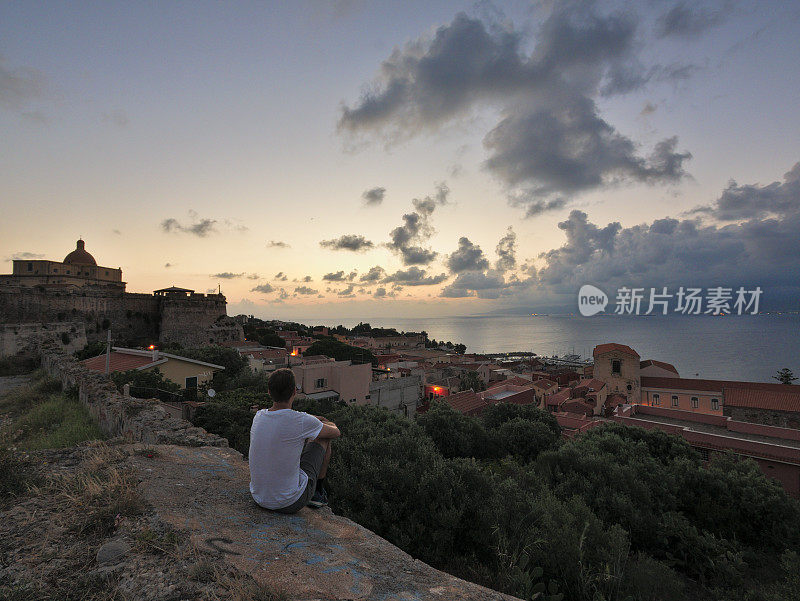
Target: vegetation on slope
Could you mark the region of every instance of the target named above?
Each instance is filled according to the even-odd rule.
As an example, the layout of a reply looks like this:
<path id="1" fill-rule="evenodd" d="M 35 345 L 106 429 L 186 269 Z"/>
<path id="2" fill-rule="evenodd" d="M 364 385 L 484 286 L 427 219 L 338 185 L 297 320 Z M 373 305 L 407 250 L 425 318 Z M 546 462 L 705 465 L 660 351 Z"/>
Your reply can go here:
<path id="1" fill-rule="evenodd" d="M 753 462 L 724 456 L 706 468 L 697 453 L 679 438 L 660 432 L 609 424 L 566 442 L 559 437 L 557 425 L 551 415 L 533 408 L 499 403 L 479 418 L 466 417 L 439 403 L 414 423 L 380 408 L 302 401 L 295 408 L 331 418 L 344 433 L 336 442 L 328 484 L 334 510 L 369 528 L 420 559 L 459 576 L 526 598 L 559 590 L 565 599 L 592 600 L 676 601 L 694 598 L 744 601 L 797 599 L 796 572 L 800 547 L 800 503 L 786 495 L 778 483 L 765 477 Z M 265 405 L 265 397 L 231 390 L 228 404 L 222 399 L 207 410 L 203 427 L 232 437 L 238 449 L 247 449 L 251 417 L 244 405 Z M 236 409 L 236 419 L 224 417 Z"/>

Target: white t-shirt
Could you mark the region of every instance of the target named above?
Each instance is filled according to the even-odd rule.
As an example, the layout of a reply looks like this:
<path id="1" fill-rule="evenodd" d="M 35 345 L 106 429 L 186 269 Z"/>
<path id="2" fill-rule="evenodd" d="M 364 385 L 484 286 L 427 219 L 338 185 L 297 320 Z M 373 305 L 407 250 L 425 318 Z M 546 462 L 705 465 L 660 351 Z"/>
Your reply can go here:
<path id="1" fill-rule="evenodd" d="M 320 420 L 309 414 L 288 409 L 281 409 L 276 411 L 261 410 L 256 413 L 251 429 L 249 456 L 249 465 L 251 477 L 250 486 L 251 495 L 260 506 L 269 509 L 280 509 L 288 506 L 297 501 L 304 491 L 309 477 L 299 466 L 305 439 L 317 437 L 323 426 Z"/>

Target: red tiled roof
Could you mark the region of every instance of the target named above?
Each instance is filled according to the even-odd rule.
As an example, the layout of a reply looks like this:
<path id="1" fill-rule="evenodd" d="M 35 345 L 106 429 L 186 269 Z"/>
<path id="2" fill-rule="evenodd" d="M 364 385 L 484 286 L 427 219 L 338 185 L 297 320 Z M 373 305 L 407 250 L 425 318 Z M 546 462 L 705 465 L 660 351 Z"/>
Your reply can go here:
<path id="1" fill-rule="evenodd" d="M 668 363 L 652 359 L 648 359 L 640 362 L 640 369 L 643 369 L 649 366 L 657 367 L 673 372 L 677 375 L 679 374 L 678 370 L 672 365 Z"/>
<path id="2" fill-rule="evenodd" d="M 642 376 L 641 381 L 642 388 L 662 388 L 680 390 L 691 390 L 720 392 L 729 389 L 742 389 L 772 392 L 787 392 L 787 385 L 778 383 L 754 382 L 721 380 L 676 378 Z"/>
<path id="3" fill-rule="evenodd" d="M 153 363 L 152 356 L 136 355 L 112 351 L 110 359 L 110 372 L 121 372 L 139 368 Z M 98 372 L 105 373 L 105 368 L 106 354 L 81 361 L 87 368 Z"/>
<path id="4" fill-rule="evenodd" d="M 552 388 L 553 386 L 557 386 L 557 382 L 547 379 L 543 379 L 536 380 L 530 383 L 538 389 L 545 390 Z"/>
<path id="5" fill-rule="evenodd" d="M 263 359 L 282 358 L 286 357 L 288 353 L 286 349 L 266 349 L 262 350 L 244 350 L 239 354 L 250 356 L 256 359 Z"/>
<path id="6" fill-rule="evenodd" d="M 800 386 L 791 386 L 782 384 L 770 385 L 769 386 L 781 387 L 781 390 L 768 390 L 753 388 L 724 388 L 724 405 L 729 406 L 793 412 L 800 412 Z"/>
<path id="7" fill-rule="evenodd" d="M 597 391 L 601 390 L 605 385 L 604 382 L 598 379 L 589 378 L 587 379 L 582 379 L 576 384 L 574 388 L 581 388 L 583 387 Z"/>
<path id="8" fill-rule="evenodd" d="M 617 351 L 623 353 L 639 357 L 639 354 L 630 347 L 619 343 L 608 343 L 604 344 L 601 344 L 595 347 L 592 355 L 595 356 L 613 351 Z"/>
<path id="9" fill-rule="evenodd" d="M 481 398 L 478 394 L 472 391 L 464 391 L 447 396 L 442 399 L 454 409 L 464 414 L 481 411 L 490 404 Z"/>
<path id="10" fill-rule="evenodd" d="M 554 393 L 546 396 L 546 405 L 556 405 L 569 399 L 570 397 L 571 389 L 566 388 Z"/>

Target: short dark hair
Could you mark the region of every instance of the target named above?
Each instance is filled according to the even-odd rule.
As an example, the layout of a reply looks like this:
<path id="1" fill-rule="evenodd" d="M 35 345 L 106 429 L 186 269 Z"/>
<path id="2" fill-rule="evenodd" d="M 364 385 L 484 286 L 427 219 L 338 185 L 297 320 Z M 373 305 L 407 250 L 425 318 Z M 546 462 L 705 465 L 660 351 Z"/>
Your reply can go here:
<path id="1" fill-rule="evenodd" d="M 288 402 L 295 390 L 295 377 L 293 371 L 287 368 L 283 368 L 275 371 L 271 374 L 268 380 L 268 389 L 274 403 L 283 403 Z"/>

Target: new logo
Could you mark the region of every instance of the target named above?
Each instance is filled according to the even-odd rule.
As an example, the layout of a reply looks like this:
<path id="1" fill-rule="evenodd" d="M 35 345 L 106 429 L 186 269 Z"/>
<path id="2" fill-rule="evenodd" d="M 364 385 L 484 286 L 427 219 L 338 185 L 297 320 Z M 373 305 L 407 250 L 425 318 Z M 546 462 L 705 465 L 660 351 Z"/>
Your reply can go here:
<path id="1" fill-rule="evenodd" d="M 583 316 L 588 317 L 592 316 L 605 310 L 608 303 L 608 297 L 603 291 L 593 285 L 585 284 L 580 288 L 579 293 L 578 305 L 579 311 Z"/>

